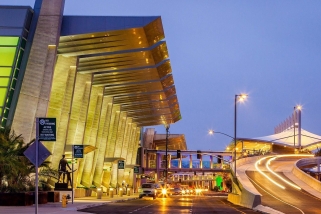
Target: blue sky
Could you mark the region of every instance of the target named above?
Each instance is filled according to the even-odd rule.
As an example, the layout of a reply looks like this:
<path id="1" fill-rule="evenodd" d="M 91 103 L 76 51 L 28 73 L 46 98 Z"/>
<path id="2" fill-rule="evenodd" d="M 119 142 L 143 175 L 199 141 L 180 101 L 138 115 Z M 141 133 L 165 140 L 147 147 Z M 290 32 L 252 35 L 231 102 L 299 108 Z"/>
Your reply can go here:
<path id="1" fill-rule="evenodd" d="M 238 105 L 238 121 L 237 125 L 238 137 L 259 137 L 273 134 L 275 127 L 292 114 L 294 105 L 303 104 L 302 119 L 302 127 L 310 132 L 321 135 L 321 89 L 321 1 L 283 0 L 262 1 L 250 0 L 246 1 L 208 0 L 199 1 L 173 0 L 154 1 L 150 0 L 92 0 L 88 1 L 66 0 L 64 15 L 130 16 L 141 16 L 160 15 L 162 19 L 179 102 L 182 116 L 182 120 L 170 126 L 170 133 L 177 134 L 185 134 L 188 149 L 195 150 L 222 150 L 232 140 L 225 136 L 217 134 L 211 137 L 207 133 L 210 128 L 233 136 L 234 131 L 234 95 L 244 92 L 250 94 L 247 102 Z M 8 5 L 33 5 L 34 0 L 1 0 L 1 4 Z M 156 127 L 157 133 L 166 133 L 163 126 Z"/>

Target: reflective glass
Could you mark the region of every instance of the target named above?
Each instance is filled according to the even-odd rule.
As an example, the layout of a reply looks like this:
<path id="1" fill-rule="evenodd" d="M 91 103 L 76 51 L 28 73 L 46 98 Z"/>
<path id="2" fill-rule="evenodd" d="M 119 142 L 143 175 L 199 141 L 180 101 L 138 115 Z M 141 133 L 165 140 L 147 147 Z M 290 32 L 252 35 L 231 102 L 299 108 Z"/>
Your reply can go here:
<path id="1" fill-rule="evenodd" d="M 0 88 L 0 106 L 4 106 L 4 102 L 6 97 L 7 88 Z"/>
<path id="2" fill-rule="evenodd" d="M 0 67 L 0 76 L 10 76 L 11 74 L 11 72 L 12 68 L 10 67 Z"/>
<path id="3" fill-rule="evenodd" d="M 17 46 L 19 39 L 19 37 L 8 37 L 0 36 L 0 45 L 13 46 Z"/>
<path id="4" fill-rule="evenodd" d="M 9 78 L 1 77 L 0 78 L 0 86 L 2 86 L 7 87 L 9 83 Z"/>
<path id="5" fill-rule="evenodd" d="M 0 66 L 12 66 L 15 55 L 16 49 L 16 47 L 0 47 Z"/>

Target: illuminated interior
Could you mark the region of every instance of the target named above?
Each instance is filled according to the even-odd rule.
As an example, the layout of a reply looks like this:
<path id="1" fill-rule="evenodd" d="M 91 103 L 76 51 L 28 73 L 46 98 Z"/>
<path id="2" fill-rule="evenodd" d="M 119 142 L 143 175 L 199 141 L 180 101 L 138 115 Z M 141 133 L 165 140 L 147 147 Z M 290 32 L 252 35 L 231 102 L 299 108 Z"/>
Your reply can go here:
<path id="1" fill-rule="evenodd" d="M 10 109 L 12 99 L 16 85 L 17 80 L 19 72 L 21 61 L 23 54 L 23 48 L 25 47 L 20 47 L 19 41 L 20 41 L 19 37 L 14 37 L 0 36 L 0 101 L 1 123 L 1 127 L 6 126 L 7 119 Z"/>

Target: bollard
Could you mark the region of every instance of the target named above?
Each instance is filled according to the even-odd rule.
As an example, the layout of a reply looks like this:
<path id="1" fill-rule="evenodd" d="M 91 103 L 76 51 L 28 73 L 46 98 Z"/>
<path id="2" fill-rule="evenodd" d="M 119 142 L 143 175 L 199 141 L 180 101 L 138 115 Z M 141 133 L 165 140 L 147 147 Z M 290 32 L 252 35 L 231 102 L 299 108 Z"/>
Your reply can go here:
<path id="1" fill-rule="evenodd" d="M 109 194 L 110 198 L 113 198 L 114 193 L 114 189 L 112 188 L 109 189 Z"/>
<path id="2" fill-rule="evenodd" d="M 102 197 L 102 188 L 97 188 L 97 199 L 101 199 Z"/>
<path id="3" fill-rule="evenodd" d="M 119 188 L 119 196 L 122 197 L 123 195 L 123 188 Z"/>
<path id="4" fill-rule="evenodd" d="M 127 196 L 130 196 L 130 188 L 127 188 Z"/>
<path id="5" fill-rule="evenodd" d="M 67 207 L 67 197 L 64 193 L 62 196 L 62 207 L 65 208 Z"/>

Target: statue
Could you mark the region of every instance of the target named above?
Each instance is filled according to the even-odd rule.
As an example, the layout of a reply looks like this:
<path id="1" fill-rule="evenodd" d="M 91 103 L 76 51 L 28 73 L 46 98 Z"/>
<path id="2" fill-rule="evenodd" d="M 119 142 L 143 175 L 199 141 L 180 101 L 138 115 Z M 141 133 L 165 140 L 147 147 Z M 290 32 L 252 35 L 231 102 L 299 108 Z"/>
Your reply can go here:
<path id="1" fill-rule="evenodd" d="M 68 178 L 68 172 L 66 167 L 68 166 L 68 167 L 71 171 L 71 168 L 68 163 L 66 159 L 65 160 L 65 155 L 62 155 L 62 158 L 59 163 L 58 170 L 59 174 L 58 183 L 60 182 L 60 178 L 62 173 L 63 175 L 62 183 L 65 183 L 65 175 L 67 174 L 67 180 Z M 70 180 L 71 182 L 70 175 L 70 171 L 69 174 L 69 180 L 67 182 Z"/>

